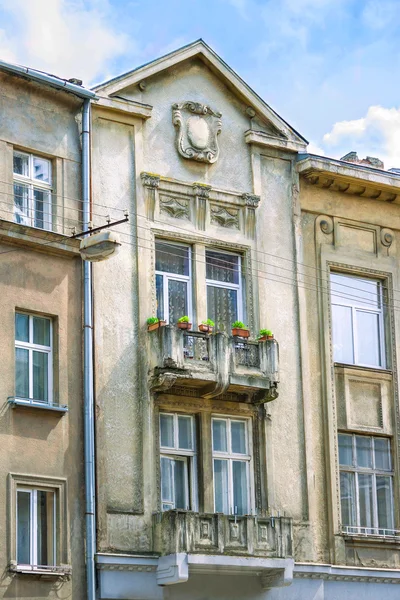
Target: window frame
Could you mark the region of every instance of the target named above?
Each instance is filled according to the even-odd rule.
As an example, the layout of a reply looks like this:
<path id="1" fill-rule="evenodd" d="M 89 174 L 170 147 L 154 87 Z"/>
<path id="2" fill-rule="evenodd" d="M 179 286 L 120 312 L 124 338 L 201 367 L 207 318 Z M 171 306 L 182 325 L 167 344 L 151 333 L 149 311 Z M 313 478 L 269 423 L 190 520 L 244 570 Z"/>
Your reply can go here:
<path id="1" fill-rule="evenodd" d="M 22 398 L 16 394 L 15 398 L 20 401 L 29 404 L 53 405 L 53 354 L 54 350 L 53 327 L 53 319 L 45 315 L 31 313 L 21 310 L 15 310 L 14 323 L 14 349 L 18 349 L 28 350 L 28 382 L 29 394 L 28 398 Z M 48 387 L 48 397 L 47 401 L 33 398 L 33 351 L 49 355 L 48 356 L 47 381 Z M 33 343 L 33 317 L 45 319 L 49 321 L 50 329 L 49 333 L 50 341 L 50 346 L 46 346 Z M 16 339 L 16 331 L 15 322 L 17 314 L 28 316 L 29 320 L 29 338 L 30 342 L 24 342 Z M 14 352 L 14 367 L 16 372 L 16 356 Z M 16 390 L 16 382 L 15 380 L 15 392 Z"/>
<path id="2" fill-rule="evenodd" d="M 169 315 L 169 280 L 184 282 L 187 284 L 187 304 L 188 310 L 187 315 L 191 321 L 193 314 L 193 308 L 192 301 L 193 293 L 192 288 L 193 284 L 192 269 L 192 247 L 188 244 L 173 241 L 161 238 L 156 238 L 154 243 L 155 255 L 155 261 L 157 251 L 156 244 L 161 243 L 168 244 L 172 246 L 182 247 L 188 249 L 188 261 L 189 273 L 187 276 L 168 272 L 155 269 L 155 282 L 158 276 L 163 276 L 163 320 L 165 320 L 167 324 L 170 324 Z"/>
<path id="3" fill-rule="evenodd" d="M 31 487 L 19 485 L 16 489 L 16 549 L 17 565 L 21 567 L 25 566 L 36 567 L 55 567 L 57 564 L 57 494 L 56 490 L 42 487 Z M 54 559 L 51 564 L 43 565 L 38 563 L 38 538 L 37 515 L 37 497 L 39 491 L 49 492 L 53 494 L 52 521 L 53 530 L 52 543 L 52 552 Z M 30 499 L 29 505 L 30 509 L 30 524 L 29 528 L 30 536 L 29 553 L 30 559 L 28 563 L 22 563 L 18 562 L 18 530 L 19 526 L 18 519 L 18 495 L 20 492 L 29 493 Z"/>
<path id="4" fill-rule="evenodd" d="M 14 172 L 13 166 L 13 186 L 14 208 L 14 221 L 16 222 L 16 214 L 15 195 L 14 184 L 23 185 L 28 189 L 27 208 L 27 214 L 22 217 L 28 221 L 20 224 L 43 230 L 52 231 L 52 220 L 53 212 L 52 208 L 53 182 L 53 166 L 52 162 L 49 158 L 32 153 L 14 149 L 13 156 L 20 156 L 28 158 L 28 175 L 19 174 Z M 46 192 L 47 196 L 47 200 L 43 202 L 44 206 L 43 211 L 43 227 L 38 226 L 35 222 L 37 217 L 36 213 L 34 192 L 35 188 L 41 191 Z M 47 162 L 49 166 L 49 182 L 45 182 L 35 178 L 33 175 L 34 171 L 34 159 L 36 158 Z"/>
<path id="5" fill-rule="evenodd" d="M 206 295 L 207 315 L 209 314 L 207 298 L 208 296 L 207 290 L 208 286 L 213 287 L 233 290 L 237 291 L 237 321 L 243 321 L 244 315 L 244 296 L 243 298 L 244 290 L 242 268 L 242 263 L 243 255 L 239 253 L 209 246 L 205 247 L 205 277 Z M 207 278 L 207 251 L 223 255 L 228 255 L 237 257 L 238 261 L 238 284 L 222 282 L 220 281 Z"/>

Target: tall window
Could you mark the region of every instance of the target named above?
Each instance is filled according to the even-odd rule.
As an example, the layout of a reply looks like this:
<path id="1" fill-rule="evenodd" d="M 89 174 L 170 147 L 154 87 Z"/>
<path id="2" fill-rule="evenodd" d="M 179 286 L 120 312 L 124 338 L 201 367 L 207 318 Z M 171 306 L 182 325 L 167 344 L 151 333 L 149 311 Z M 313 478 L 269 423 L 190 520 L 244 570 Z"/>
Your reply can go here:
<path id="1" fill-rule="evenodd" d="M 243 319 L 240 258 L 238 255 L 224 253 L 212 250 L 206 250 L 206 274 L 207 296 L 207 316 L 214 321 L 218 330 L 230 332 L 232 322 Z"/>
<path id="2" fill-rule="evenodd" d="M 251 509 L 250 488 L 250 465 L 251 457 L 249 451 L 249 421 L 215 417 L 212 421 L 213 469 L 214 483 L 214 496 L 215 512 L 240 515 L 249 514 Z"/>
<path id="3" fill-rule="evenodd" d="M 393 534 L 394 525 L 393 510 L 393 472 L 390 448 L 390 441 L 386 438 L 347 434 L 339 434 L 339 454 L 342 524 L 346 532 L 379 535 L 388 535 Z"/>
<path id="4" fill-rule="evenodd" d="M 16 512 L 17 518 L 17 564 L 22 565 L 52 566 L 56 564 L 56 495 L 55 491 L 37 489 L 19 488 L 17 492 L 17 508 Z"/>
<path id="5" fill-rule="evenodd" d="M 383 314 L 382 299 L 382 285 L 381 281 L 334 273 L 330 275 L 331 291 L 334 361 L 340 363 L 385 367 Z"/>
<path id="6" fill-rule="evenodd" d="M 175 323 L 181 317 L 185 315 L 191 316 L 191 254 L 189 246 L 160 241 L 156 243 L 156 280 L 157 314 L 158 318 L 165 320 L 169 323 Z"/>
<path id="7" fill-rule="evenodd" d="M 195 510 L 197 501 L 196 486 L 196 463 L 195 440 L 195 425 L 193 416 L 171 413 L 160 413 L 160 450 L 161 472 L 161 502 L 163 511 L 175 509 Z"/>
<path id="8" fill-rule="evenodd" d="M 47 230 L 51 229 L 51 194 L 52 190 L 51 171 L 51 161 L 31 154 L 15 151 L 13 157 L 14 189 L 14 216 L 15 222 Z"/>
<path id="9" fill-rule="evenodd" d="M 17 312 L 15 316 L 15 393 L 17 398 L 47 403 L 51 403 L 52 399 L 52 324 L 49 318 Z"/>

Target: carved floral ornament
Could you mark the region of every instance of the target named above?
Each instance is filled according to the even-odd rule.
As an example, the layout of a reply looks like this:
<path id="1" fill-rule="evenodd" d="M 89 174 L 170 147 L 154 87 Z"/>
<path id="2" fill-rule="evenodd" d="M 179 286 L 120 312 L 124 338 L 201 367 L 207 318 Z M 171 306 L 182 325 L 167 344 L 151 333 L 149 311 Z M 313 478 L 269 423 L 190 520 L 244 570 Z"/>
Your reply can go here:
<path id="1" fill-rule="evenodd" d="M 177 103 L 172 106 L 172 116 L 173 124 L 176 129 L 176 144 L 179 154 L 184 158 L 212 164 L 217 161 L 219 154 L 219 149 L 217 137 L 221 131 L 222 126 L 221 119 L 221 113 L 215 111 L 209 106 L 197 102 L 187 101 L 182 103 Z"/>

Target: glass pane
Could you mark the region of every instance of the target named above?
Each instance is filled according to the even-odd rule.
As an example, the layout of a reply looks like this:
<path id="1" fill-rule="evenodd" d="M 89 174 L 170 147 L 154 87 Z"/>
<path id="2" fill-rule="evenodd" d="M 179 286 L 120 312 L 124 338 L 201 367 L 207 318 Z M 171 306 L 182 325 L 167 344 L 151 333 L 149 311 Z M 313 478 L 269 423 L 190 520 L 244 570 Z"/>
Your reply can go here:
<path id="1" fill-rule="evenodd" d="M 50 210 L 50 192 L 34 188 L 34 226 L 39 228 L 46 229 L 51 229 Z"/>
<path id="2" fill-rule="evenodd" d="M 232 451 L 233 453 L 246 454 L 246 430 L 245 432 L 246 425 L 244 422 L 236 421 L 231 421 L 231 433 Z"/>
<path id="3" fill-rule="evenodd" d="M 162 275 L 156 275 L 156 293 L 157 313 L 157 317 L 161 320 L 165 320 L 164 309 L 164 292 L 163 279 L 164 279 Z"/>
<path id="4" fill-rule="evenodd" d="M 355 496 L 355 482 L 353 473 L 341 472 L 340 475 L 341 507 L 342 524 L 345 526 L 356 526 Z"/>
<path id="5" fill-rule="evenodd" d="M 189 450 L 193 449 L 192 430 L 192 421 L 191 417 L 178 416 L 178 427 L 179 449 L 185 449 Z"/>
<path id="6" fill-rule="evenodd" d="M 352 450 L 352 435 L 347 435 L 339 434 L 338 438 L 339 442 L 339 461 L 340 465 L 346 465 L 351 466 L 353 465 Z"/>
<path id="7" fill-rule="evenodd" d="M 30 225 L 29 198 L 29 190 L 27 186 L 19 184 L 14 183 L 14 210 L 15 222 L 21 224 Z"/>
<path id="8" fill-rule="evenodd" d="M 167 447 L 174 448 L 174 422 L 173 415 L 167 415 L 160 413 L 160 443 L 162 447 Z"/>
<path id="9" fill-rule="evenodd" d="M 361 467 L 372 468 L 372 457 L 371 438 L 364 436 L 356 436 L 356 458 L 357 466 Z"/>
<path id="10" fill-rule="evenodd" d="M 54 492 L 49 492 L 38 490 L 37 493 L 37 555 L 38 565 L 51 565 L 55 564 L 54 555 Z"/>
<path id="11" fill-rule="evenodd" d="M 182 246 L 167 242 L 156 242 L 155 246 L 156 250 L 156 271 L 162 271 L 164 272 L 189 276 L 189 247 Z"/>
<path id="12" fill-rule="evenodd" d="M 228 491 L 228 462 L 225 460 L 214 459 L 214 490 L 215 512 L 229 514 Z"/>
<path id="13" fill-rule="evenodd" d="M 15 174 L 22 175 L 28 177 L 29 175 L 29 156 L 21 154 L 14 153 L 13 158 L 13 171 Z"/>
<path id="14" fill-rule="evenodd" d="M 379 315 L 372 313 L 361 311 L 356 311 L 356 318 L 357 340 L 357 363 L 374 366 L 381 366 L 380 338 L 379 333 Z"/>
<path id="15" fill-rule="evenodd" d="M 188 314 L 187 288 L 188 286 L 187 282 L 184 282 L 170 279 L 168 282 L 168 304 L 169 316 L 168 314 L 169 323 L 176 323 L 179 318 Z"/>
<path id="16" fill-rule="evenodd" d="M 173 503 L 174 498 L 173 497 L 173 460 L 161 456 L 161 496 L 162 502 L 166 502 Z"/>
<path id="17" fill-rule="evenodd" d="M 336 362 L 350 364 L 354 363 L 353 342 L 352 319 L 352 313 L 351 308 L 335 305 L 333 303 L 332 309 L 333 348 L 334 360 Z"/>
<path id="18" fill-rule="evenodd" d="M 238 256 L 207 250 L 206 253 L 206 278 L 209 280 L 219 281 L 227 283 L 239 284 L 239 258 Z"/>
<path id="19" fill-rule="evenodd" d="M 29 319 L 28 315 L 21 314 L 16 312 L 15 319 L 15 339 L 19 341 L 29 342 Z"/>
<path id="20" fill-rule="evenodd" d="M 45 318 L 37 317 L 33 317 L 33 343 L 35 344 L 42 345 L 50 347 L 50 320 Z"/>
<path id="21" fill-rule="evenodd" d="M 360 523 L 361 528 L 362 527 L 372 528 L 374 524 L 373 515 L 373 494 L 372 475 L 369 475 L 358 473 L 359 499 Z"/>
<path id="22" fill-rule="evenodd" d="M 187 478 L 186 477 L 186 461 L 180 460 L 174 460 L 175 480 L 175 508 L 185 509 L 189 509 L 187 500 L 186 485 Z"/>
<path id="23" fill-rule="evenodd" d="M 16 348 L 15 353 L 16 360 L 15 371 L 15 378 L 16 376 L 15 385 L 15 392 L 17 397 L 22 398 L 29 398 L 29 351 L 25 349 Z"/>
<path id="24" fill-rule="evenodd" d="M 381 470 L 391 470 L 390 443 L 388 439 L 382 438 L 374 438 L 375 467 L 376 469 Z"/>
<path id="25" fill-rule="evenodd" d="M 247 466 L 246 462 L 242 461 L 233 461 L 232 465 L 233 487 L 233 513 L 240 515 L 249 514 L 248 499 Z"/>
<path id="26" fill-rule="evenodd" d="M 33 178 L 45 182 L 50 183 L 51 179 L 50 161 L 42 158 L 34 157 L 33 160 Z"/>
<path id="27" fill-rule="evenodd" d="M 394 529 L 392 502 L 391 478 L 389 477 L 376 476 L 377 498 L 378 520 L 379 528 L 390 529 Z"/>
<path id="28" fill-rule="evenodd" d="M 238 319 L 238 291 L 207 285 L 207 314 L 210 319 L 213 320 L 218 331 L 224 331 L 230 335 L 232 323 Z"/>
<path id="29" fill-rule="evenodd" d="M 212 423 L 213 435 L 213 450 L 218 451 L 227 452 L 227 427 L 226 421 L 213 419 Z"/>
<path id="30" fill-rule="evenodd" d="M 48 354 L 41 352 L 33 351 L 33 399 L 39 400 L 47 402 L 48 400 Z"/>
<path id="31" fill-rule="evenodd" d="M 332 302 L 343 304 L 348 304 L 358 306 L 364 306 L 370 308 L 379 308 L 380 304 L 380 283 L 376 281 L 367 279 L 362 279 L 358 277 L 332 273 L 330 278 L 331 280 L 331 290 Z"/>
<path id="32" fill-rule="evenodd" d="M 29 565 L 31 561 L 31 526 L 31 496 L 29 492 L 17 492 L 17 563 L 20 565 Z"/>

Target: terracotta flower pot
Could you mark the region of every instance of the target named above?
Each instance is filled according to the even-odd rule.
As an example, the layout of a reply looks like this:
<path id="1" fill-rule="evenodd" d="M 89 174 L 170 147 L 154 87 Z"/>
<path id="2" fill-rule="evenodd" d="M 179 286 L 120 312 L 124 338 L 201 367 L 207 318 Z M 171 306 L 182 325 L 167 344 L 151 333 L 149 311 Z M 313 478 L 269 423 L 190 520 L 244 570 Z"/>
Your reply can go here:
<path id="1" fill-rule="evenodd" d="M 148 325 L 148 331 L 152 331 L 166 325 L 166 321 L 162 320 L 157 321 L 159 322 L 153 323 Z"/>
<path id="2" fill-rule="evenodd" d="M 232 328 L 232 336 L 237 337 L 239 337 L 248 338 L 250 334 L 250 331 L 247 329 L 236 328 Z"/>
<path id="3" fill-rule="evenodd" d="M 274 336 L 273 335 L 271 336 L 270 336 L 265 335 L 260 337 L 259 336 L 258 341 L 261 342 L 269 340 L 274 339 Z"/>
<path id="4" fill-rule="evenodd" d="M 179 329 L 186 330 L 190 330 L 192 328 L 192 324 L 187 322 L 177 322 L 177 326 Z"/>
<path id="5" fill-rule="evenodd" d="M 198 328 L 199 330 L 200 331 L 204 333 L 210 333 L 213 331 L 213 327 L 209 325 L 205 324 L 199 324 Z"/>

